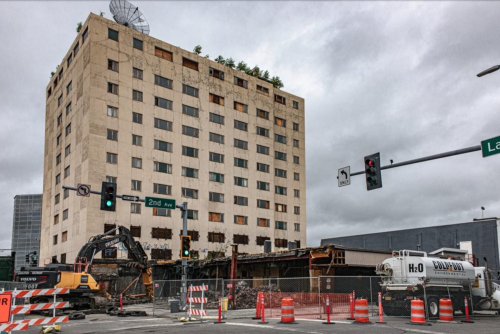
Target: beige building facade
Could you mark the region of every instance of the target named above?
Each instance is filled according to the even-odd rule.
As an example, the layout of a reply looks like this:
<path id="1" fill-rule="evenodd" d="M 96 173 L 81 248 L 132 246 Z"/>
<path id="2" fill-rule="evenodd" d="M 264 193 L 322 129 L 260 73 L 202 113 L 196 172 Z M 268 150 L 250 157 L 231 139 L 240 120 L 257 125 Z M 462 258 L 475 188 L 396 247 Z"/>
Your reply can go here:
<path id="1" fill-rule="evenodd" d="M 264 240 L 272 240 L 273 250 L 287 249 L 289 242 L 297 242 L 299 247 L 306 244 L 306 199 L 304 99 L 274 88 L 272 84 L 161 41 L 91 13 L 47 87 L 44 165 L 44 182 L 40 258 L 40 264 L 54 262 L 73 263 L 77 253 L 90 237 L 104 232 L 117 225 L 128 226 L 152 259 L 178 259 L 180 249 L 181 211 L 146 208 L 143 203 L 128 202 L 118 199 L 115 212 L 101 211 L 99 194 L 84 198 L 62 187 L 88 183 L 93 190 L 100 191 L 102 181 L 117 182 L 118 194 L 176 199 L 178 204 L 188 202 L 188 228 L 195 256 L 202 258 L 230 253 L 230 244 L 237 243 L 241 253 L 262 253 Z M 119 246 L 106 252 L 105 257 L 126 257 L 126 251 Z"/>

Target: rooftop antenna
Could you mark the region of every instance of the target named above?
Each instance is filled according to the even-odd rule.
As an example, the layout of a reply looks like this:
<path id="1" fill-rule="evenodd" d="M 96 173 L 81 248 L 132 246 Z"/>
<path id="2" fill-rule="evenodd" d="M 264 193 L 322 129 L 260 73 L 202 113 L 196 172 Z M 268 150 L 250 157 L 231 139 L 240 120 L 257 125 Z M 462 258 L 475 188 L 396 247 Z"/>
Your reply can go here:
<path id="1" fill-rule="evenodd" d="M 111 0 L 109 7 L 115 21 L 118 23 L 131 28 L 144 34 L 149 35 L 150 30 L 149 25 L 144 16 L 139 10 L 138 7 L 132 4 L 126 0 Z"/>

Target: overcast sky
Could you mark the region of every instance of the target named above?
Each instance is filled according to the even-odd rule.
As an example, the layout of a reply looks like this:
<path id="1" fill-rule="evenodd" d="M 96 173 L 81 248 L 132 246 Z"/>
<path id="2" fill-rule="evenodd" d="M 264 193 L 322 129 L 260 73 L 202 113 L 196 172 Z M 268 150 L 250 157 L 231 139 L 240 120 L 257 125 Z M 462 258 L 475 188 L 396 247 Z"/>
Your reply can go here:
<path id="1" fill-rule="evenodd" d="M 135 1 L 149 21 L 152 36 L 188 50 L 199 44 L 212 59 L 219 55 L 245 61 L 280 76 L 287 91 L 306 98 L 306 123 L 308 246 L 319 245 L 321 238 L 416 227 L 466 222 L 481 217 L 481 206 L 486 207 L 485 216 L 500 216 L 500 155 L 483 158 L 479 152 L 383 171 L 383 189 L 367 192 L 364 176 L 354 176 L 350 186 L 337 188 L 337 168 L 350 165 L 353 172 L 362 170 L 364 155 L 380 152 L 383 165 L 439 153 L 477 145 L 483 140 L 500 135 L 500 71 L 481 78 L 475 76 L 481 70 L 500 63 L 500 3 L 488 1 L 431 2 L 313 2 L 307 1 L 267 2 L 171 2 Z M 10 248 L 14 195 L 41 193 L 43 178 L 45 88 L 50 76 L 75 38 L 77 22 L 84 22 L 90 12 L 103 12 L 110 19 L 108 1 L 51 2 L 2 2 L 0 6 L 0 140 L 3 144 L 0 148 L 0 248 Z"/>

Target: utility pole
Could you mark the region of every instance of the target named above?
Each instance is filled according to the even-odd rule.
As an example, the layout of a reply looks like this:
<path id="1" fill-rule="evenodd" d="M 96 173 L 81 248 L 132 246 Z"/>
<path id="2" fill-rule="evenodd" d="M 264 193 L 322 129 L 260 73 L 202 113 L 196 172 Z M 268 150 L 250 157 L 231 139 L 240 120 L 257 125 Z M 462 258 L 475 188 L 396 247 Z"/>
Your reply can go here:
<path id="1" fill-rule="evenodd" d="M 182 266 L 181 287 L 181 307 L 184 308 L 187 304 L 187 260 L 183 258 L 182 262 Z M 182 205 L 177 205 L 177 206 L 181 211 L 182 215 L 183 225 L 182 236 L 188 236 L 187 222 L 188 204 L 187 202 L 183 202 Z"/>

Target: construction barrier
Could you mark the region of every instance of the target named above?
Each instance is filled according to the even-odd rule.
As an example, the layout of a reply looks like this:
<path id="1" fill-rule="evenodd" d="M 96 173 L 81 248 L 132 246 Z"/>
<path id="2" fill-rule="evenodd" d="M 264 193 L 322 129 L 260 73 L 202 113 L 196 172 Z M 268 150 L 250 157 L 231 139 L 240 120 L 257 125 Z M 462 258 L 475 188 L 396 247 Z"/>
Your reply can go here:
<path id="1" fill-rule="evenodd" d="M 467 297 L 464 298 L 465 313 L 466 319 L 464 320 L 462 320 L 462 322 L 467 323 L 474 323 L 471 318 L 470 313 L 469 305 Z"/>
<path id="2" fill-rule="evenodd" d="M 322 323 L 325 324 L 330 325 L 335 323 L 331 322 L 331 312 L 330 301 L 328 297 L 327 296 L 326 303 L 326 307 L 327 321 Z"/>
<path id="3" fill-rule="evenodd" d="M 294 306 L 294 300 L 291 298 L 284 298 L 282 299 L 281 310 L 281 323 L 287 324 L 291 324 L 295 323 Z"/>
<path id="4" fill-rule="evenodd" d="M 454 319 L 454 314 L 452 300 L 450 299 L 445 298 L 441 298 L 439 301 L 439 320 L 442 322 L 452 322 Z"/>
<path id="5" fill-rule="evenodd" d="M 190 285 L 188 290 L 189 294 L 187 301 L 189 304 L 188 313 L 188 317 L 190 321 L 193 315 L 198 316 L 202 319 L 208 315 L 205 309 L 204 311 L 204 306 L 207 302 L 207 298 L 205 296 L 205 292 L 208 291 L 208 286 L 203 284 L 200 286 L 194 286 Z M 193 297 L 193 292 L 197 293 L 201 292 L 201 297 Z M 198 309 L 193 308 L 193 304 L 200 304 L 200 308 Z"/>
<path id="6" fill-rule="evenodd" d="M 261 299 L 263 299 L 263 292 L 258 292 L 257 296 L 256 305 L 256 314 L 254 318 L 252 319 L 256 320 L 260 320 L 261 318 L 262 308 Z"/>
<path id="7" fill-rule="evenodd" d="M 382 294 L 380 291 L 378 294 L 378 299 L 379 317 L 379 321 L 376 322 L 378 323 L 383 324 L 387 323 L 384 320 L 384 312 L 382 302 Z"/>
<path id="8" fill-rule="evenodd" d="M 424 302 L 421 300 L 416 299 L 411 301 L 411 319 L 410 323 L 412 324 L 421 325 L 427 325 L 425 314 Z"/>
<path id="9" fill-rule="evenodd" d="M 355 291 L 354 291 L 350 294 L 349 298 L 350 312 L 350 317 L 347 318 L 347 320 L 355 320 L 354 314 L 355 310 Z"/>
<path id="10" fill-rule="evenodd" d="M 371 323 L 369 319 L 368 301 L 365 299 L 357 299 L 355 302 L 355 309 L 354 314 L 355 322 L 358 323 L 363 324 L 367 324 Z"/>

